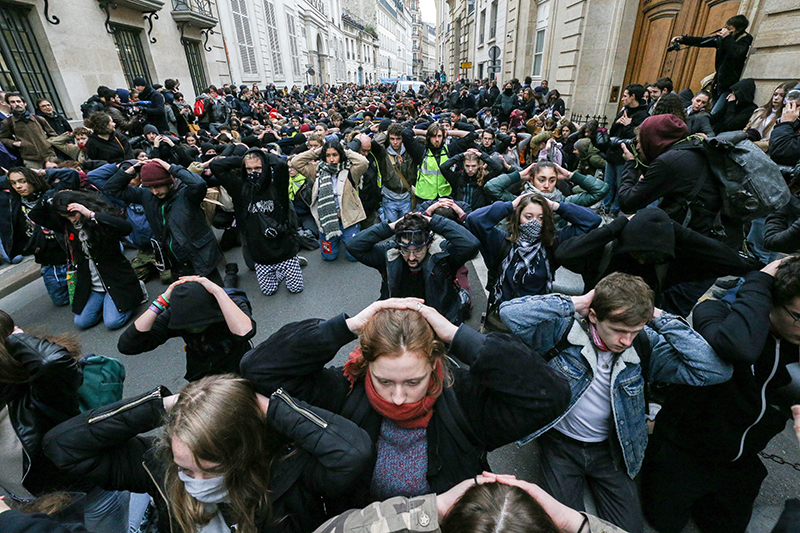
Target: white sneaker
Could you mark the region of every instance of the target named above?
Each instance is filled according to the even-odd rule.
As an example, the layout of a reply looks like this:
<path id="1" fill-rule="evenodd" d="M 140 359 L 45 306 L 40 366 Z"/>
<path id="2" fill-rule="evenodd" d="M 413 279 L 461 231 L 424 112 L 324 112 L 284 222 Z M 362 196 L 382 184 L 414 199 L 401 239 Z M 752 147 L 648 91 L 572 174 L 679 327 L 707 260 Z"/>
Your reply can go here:
<path id="1" fill-rule="evenodd" d="M 299 263 L 301 267 L 307 266 L 308 265 L 308 261 L 305 257 L 301 256 L 298 256 Z"/>

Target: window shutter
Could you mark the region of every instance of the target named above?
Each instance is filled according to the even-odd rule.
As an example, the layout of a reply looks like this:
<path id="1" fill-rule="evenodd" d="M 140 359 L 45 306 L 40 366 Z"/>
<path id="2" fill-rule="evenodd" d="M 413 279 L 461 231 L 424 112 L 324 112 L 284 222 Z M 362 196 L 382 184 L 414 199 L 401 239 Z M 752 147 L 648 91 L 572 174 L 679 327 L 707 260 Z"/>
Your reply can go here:
<path id="1" fill-rule="evenodd" d="M 270 0 L 264 0 L 265 12 L 265 16 L 267 24 L 269 41 L 272 59 L 274 76 L 284 78 L 284 73 L 280 48 L 279 36 L 278 36 L 275 12 L 275 8 L 273 4 Z"/>
<path id="2" fill-rule="evenodd" d="M 258 70 L 252 36 L 247 9 L 246 0 L 231 0 L 231 5 L 237 41 L 243 72 L 250 75 L 258 75 Z"/>

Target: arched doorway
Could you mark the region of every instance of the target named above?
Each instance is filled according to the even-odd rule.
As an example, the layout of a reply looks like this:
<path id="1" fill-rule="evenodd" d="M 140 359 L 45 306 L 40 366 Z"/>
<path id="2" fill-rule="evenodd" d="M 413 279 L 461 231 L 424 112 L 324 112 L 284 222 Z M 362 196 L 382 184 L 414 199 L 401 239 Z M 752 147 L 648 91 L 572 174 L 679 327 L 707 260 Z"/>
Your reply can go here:
<path id="1" fill-rule="evenodd" d="M 323 42 L 321 35 L 317 33 L 316 45 L 317 43 L 316 49 L 318 61 L 318 65 L 319 83 L 321 85 L 327 82 L 328 79 L 326 65 L 326 56 L 324 51 Z"/>

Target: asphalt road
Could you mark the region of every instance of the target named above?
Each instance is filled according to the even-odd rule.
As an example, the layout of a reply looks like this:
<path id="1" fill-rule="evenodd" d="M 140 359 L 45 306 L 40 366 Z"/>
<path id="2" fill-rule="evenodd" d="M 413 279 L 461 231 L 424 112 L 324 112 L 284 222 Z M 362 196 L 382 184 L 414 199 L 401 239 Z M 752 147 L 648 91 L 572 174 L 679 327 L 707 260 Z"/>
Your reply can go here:
<path id="1" fill-rule="evenodd" d="M 258 330 L 254 340 L 257 345 L 284 324 L 308 318 L 329 318 L 344 312 L 353 315 L 376 299 L 379 295 L 380 277 L 376 271 L 356 263 L 349 263 L 342 255 L 334 263 L 323 263 L 318 251 L 303 252 L 310 264 L 304 268 L 305 291 L 293 296 L 282 285 L 274 296 L 266 297 L 260 293 L 254 274 L 243 263 L 240 248 L 225 253 L 229 260 L 240 264 L 240 288 L 246 291 L 251 301 Z M 73 324 L 70 308 L 54 308 L 40 278 L 32 283 L 0 300 L 0 309 L 10 313 L 20 327 L 31 332 L 74 333 L 80 340 L 84 352 L 116 357 L 124 363 L 127 373 L 124 391 L 126 395 L 136 395 L 163 384 L 175 392 L 184 385 L 185 362 L 181 339 L 174 339 L 153 352 L 136 356 L 119 355 L 116 346 L 120 331 L 110 332 L 101 324 L 89 330 L 79 332 Z M 800 487 L 800 472 L 787 465 L 764 461 L 770 473 L 762 488 L 748 533 L 765 533 L 771 530 L 787 498 L 797 497 Z M 522 448 L 510 445 L 490 453 L 489 460 L 494 471 L 513 474 L 520 478 L 535 482 L 539 480 L 537 443 Z M 485 278 L 482 261 L 476 260 L 469 265 L 475 311 L 469 324 L 477 328 L 487 298 L 482 288 Z M 788 425 L 787 430 L 773 440 L 766 451 L 794 463 L 800 463 L 800 449 L 791 429 Z M 558 273 L 556 286 L 567 292 L 579 293 L 582 287 L 579 277 L 561 268 Z M 156 280 L 147 284 L 151 301 L 165 288 Z M 332 365 L 342 365 L 353 344 L 344 347 L 332 361 Z M 691 524 L 684 532 L 698 531 Z M 142 306 L 135 317 L 147 308 Z"/>

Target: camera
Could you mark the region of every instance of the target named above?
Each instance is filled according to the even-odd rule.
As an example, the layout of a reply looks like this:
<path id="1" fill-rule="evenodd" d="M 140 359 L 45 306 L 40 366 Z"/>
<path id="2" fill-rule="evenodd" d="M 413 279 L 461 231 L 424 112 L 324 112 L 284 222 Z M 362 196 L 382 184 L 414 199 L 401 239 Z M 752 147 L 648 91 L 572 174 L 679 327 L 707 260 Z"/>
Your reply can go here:
<path id="1" fill-rule="evenodd" d="M 629 150 L 633 151 L 636 142 L 636 138 L 627 138 L 611 137 L 609 141 L 609 147 L 618 147 L 621 149 L 621 145 L 626 145 Z"/>
<path id="2" fill-rule="evenodd" d="M 680 51 L 681 49 L 681 43 L 679 42 L 674 42 L 668 47 L 666 51 L 669 52 L 676 51 Z"/>

